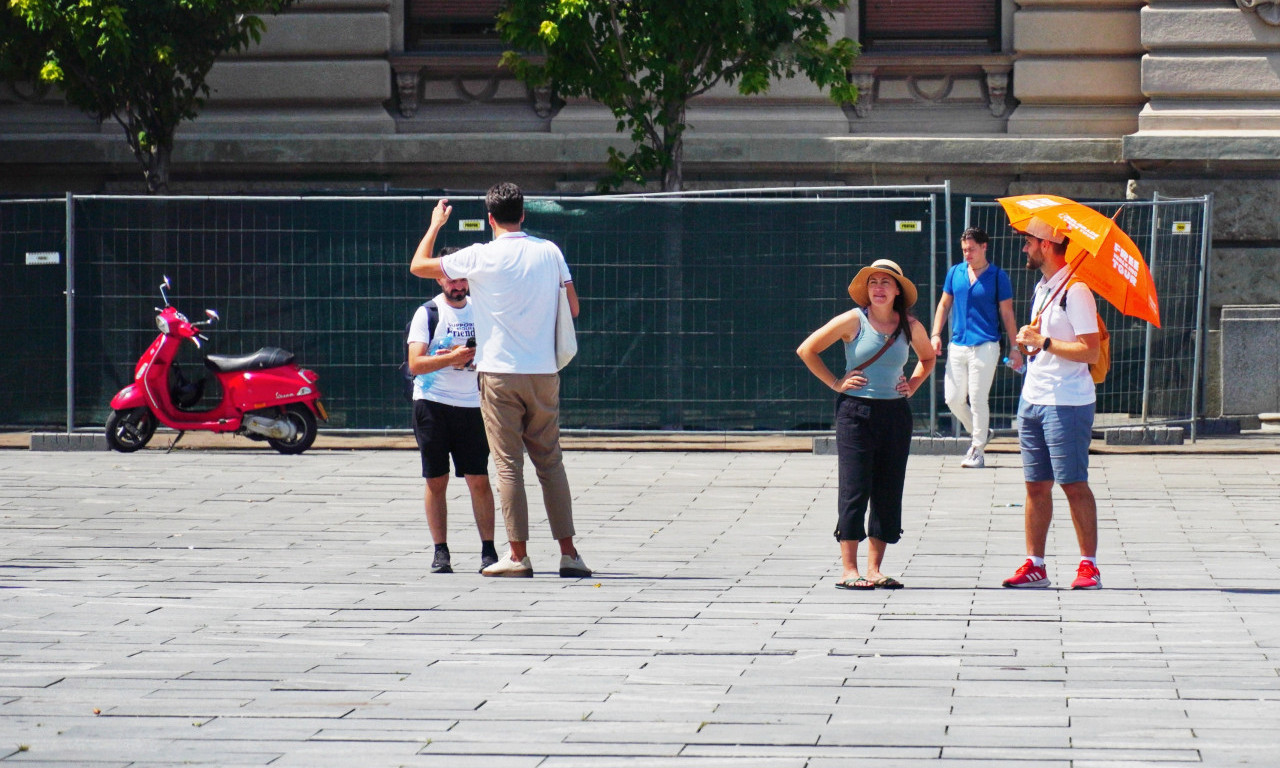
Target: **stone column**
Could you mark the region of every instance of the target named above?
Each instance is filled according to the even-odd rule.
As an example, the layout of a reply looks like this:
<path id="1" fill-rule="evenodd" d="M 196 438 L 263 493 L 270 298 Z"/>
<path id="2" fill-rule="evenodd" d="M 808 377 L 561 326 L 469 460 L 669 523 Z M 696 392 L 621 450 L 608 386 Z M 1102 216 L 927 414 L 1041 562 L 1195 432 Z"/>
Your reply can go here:
<path id="1" fill-rule="evenodd" d="M 1146 0 L 1095 0 L 1085 3 L 1074 0 L 1019 0 L 1014 17 L 1014 46 L 1017 56 L 1013 78 L 1013 94 L 1019 105 L 1009 118 L 1008 133 L 1029 135 L 1119 137 L 1137 130 L 1138 114 L 1145 101 L 1140 85 L 1140 10 Z"/>

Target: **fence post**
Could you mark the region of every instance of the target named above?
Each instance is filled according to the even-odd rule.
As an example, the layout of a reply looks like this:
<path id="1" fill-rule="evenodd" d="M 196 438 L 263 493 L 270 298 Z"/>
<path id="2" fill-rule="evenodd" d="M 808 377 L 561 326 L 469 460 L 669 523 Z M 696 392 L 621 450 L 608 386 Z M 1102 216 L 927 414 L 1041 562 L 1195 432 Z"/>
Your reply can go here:
<path id="1" fill-rule="evenodd" d="M 1202 229 L 1199 284 L 1197 294 L 1196 331 L 1190 410 L 1190 441 L 1196 443 L 1200 388 L 1205 338 L 1207 306 L 1209 245 L 1212 235 L 1212 207 L 1213 193 L 1202 197 Z"/>
<path id="2" fill-rule="evenodd" d="M 935 310 L 936 294 L 936 279 L 938 251 L 937 246 L 937 195 L 933 193 L 930 197 L 930 237 L 929 318 L 924 320 L 925 326 L 932 322 L 932 317 Z M 929 423 L 928 432 L 931 436 L 937 434 L 936 375 L 930 377 L 935 381 L 931 382 L 929 402 Z M 947 226 L 947 236 L 951 235 Z"/>
<path id="3" fill-rule="evenodd" d="M 74 428 L 74 404 L 75 382 L 74 370 L 75 350 L 74 342 L 75 330 L 75 232 L 74 195 L 69 191 L 66 195 L 65 223 L 66 281 L 65 297 L 66 325 L 66 433 L 71 434 Z"/>
<path id="4" fill-rule="evenodd" d="M 1144 427 L 1148 424 L 1149 413 L 1149 405 L 1151 357 L 1154 329 L 1151 324 L 1147 322 L 1145 330 L 1143 380 L 1141 407 L 1141 420 Z M 1157 235 L 1159 228 L 1160 205 L 1159 200 L 1160 196 L 1158 192 L 1153 196 L 1152 216 L 1147 261 L 1149 270 L 1154 282 L 1156 271 L 1156 257 Z"/>

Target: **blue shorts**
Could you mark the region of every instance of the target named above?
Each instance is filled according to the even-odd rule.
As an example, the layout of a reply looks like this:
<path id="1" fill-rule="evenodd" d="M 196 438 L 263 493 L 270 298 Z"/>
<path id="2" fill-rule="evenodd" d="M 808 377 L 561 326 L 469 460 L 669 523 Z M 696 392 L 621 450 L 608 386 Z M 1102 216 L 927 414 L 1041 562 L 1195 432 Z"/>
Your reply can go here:
<path id="1" fill-rule="evenodd" d="M 1022 400 L 1019 406 L 1019 435 L 1025 482 L 1053 481 L 1061 485 L 1088 481 L 1088 454 L 1096 404 L 1078 406 L 1034 405 Z"/>

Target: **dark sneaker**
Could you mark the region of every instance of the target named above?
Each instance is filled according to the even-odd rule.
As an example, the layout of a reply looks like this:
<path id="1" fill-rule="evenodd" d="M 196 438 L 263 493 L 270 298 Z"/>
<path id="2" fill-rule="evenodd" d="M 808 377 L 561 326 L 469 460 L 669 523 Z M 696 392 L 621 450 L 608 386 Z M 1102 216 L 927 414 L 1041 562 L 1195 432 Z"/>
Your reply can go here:
<path id="1" fill-rule="evenodd" d="M 1029 558 L 1016 572 L 1014 576 L 1003 581 L 1003 586 L 1013 588 L 1047 588 L 1050 584 L 1045 567 L 1034 566 Z"/>
<path id="2" fill-rule="evenodd" d="M 1101 582 L 1100 571 L 1094 564 L 1086 560 L 1082 560 L 1078 568 L 1077 577 L 1073 582 L 1071 586 L 1072 589 L 1098 589 L 1102 586 Z"/>
<path id="3" fill-rule="evenodd" d="M 448 574 L 453 572 L 451 565 L 450 553 L 445 550 L 437 550 L 434 555 L 431 570 L 432 573 L 441 574 Z"/>
<path id="4" fill-rule="evenodd" d="M 481 563 L 479 571 L 482 573 L 488 567 L 497 563 L 499 559 L 498 555 L 495 553 L 482 553 L 481 558 Z"/>

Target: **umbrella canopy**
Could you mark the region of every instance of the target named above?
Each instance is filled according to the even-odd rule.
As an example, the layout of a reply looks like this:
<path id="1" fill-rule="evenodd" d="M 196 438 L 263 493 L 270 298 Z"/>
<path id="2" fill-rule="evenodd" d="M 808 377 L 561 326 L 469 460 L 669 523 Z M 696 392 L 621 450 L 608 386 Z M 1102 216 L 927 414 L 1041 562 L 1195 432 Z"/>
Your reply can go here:
<path id="1" fill-rule="evenodd" d="M 1159 304 L 1153 277 L 1138 248 L 1112 219 L 1087 206 L 1065 198 L 1049 195 L 1023 195 L 998 199 L 1007 214 L 1014 229 L 1024 233 L 1033 220 L 1065 237 L 1068 242 L 1067 262 L 1076 277 L 1126 315 L 1143 319 L 1160 328 Z"/>

